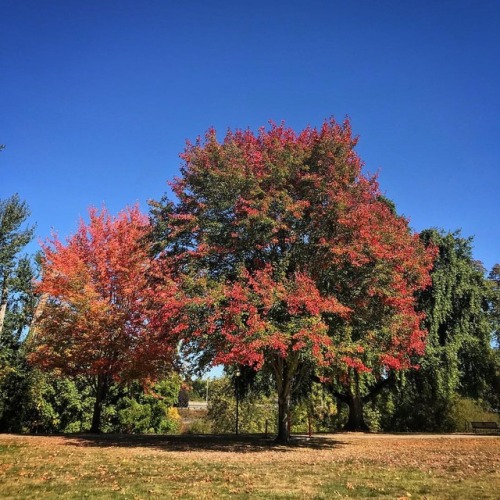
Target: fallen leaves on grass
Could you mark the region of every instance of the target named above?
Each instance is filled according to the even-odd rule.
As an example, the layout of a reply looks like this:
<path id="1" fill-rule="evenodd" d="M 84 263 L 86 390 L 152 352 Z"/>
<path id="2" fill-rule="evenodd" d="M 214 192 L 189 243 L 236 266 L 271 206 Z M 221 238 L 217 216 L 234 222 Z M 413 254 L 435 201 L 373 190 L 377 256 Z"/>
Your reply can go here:
<path id="1" fill-rule="evenodd" d="M 303 439 L 288 447 L 275 447 L 269 443 L 214 438 L 203 446 L 191 438 L 173 440 L 164 436 L 141 438 L 134 437 L 106 438 L 49 436 L 0 436 L 0 444 L 6 452 L 0 455 L 0 496 L 13 496 L 16 486 L 27 488 L 25 496 L 37 496 L 40 487 L 62 495 L 66 491 L 89 491 L 143 498 L 148 496 L 197 497 L 215 498 L 236 495 L 320 497 L 347 497 L 386 496 L 408 500 L 428 494 L 444 498 L 439 488 L 451 488 L 454 495 L 472 491 L 475 497 L 483 484 L 491 492 L 499 485 L 500 453 L 500 439 L 492 437 L 348 435 L 340 434 L 309 440 Z"/>

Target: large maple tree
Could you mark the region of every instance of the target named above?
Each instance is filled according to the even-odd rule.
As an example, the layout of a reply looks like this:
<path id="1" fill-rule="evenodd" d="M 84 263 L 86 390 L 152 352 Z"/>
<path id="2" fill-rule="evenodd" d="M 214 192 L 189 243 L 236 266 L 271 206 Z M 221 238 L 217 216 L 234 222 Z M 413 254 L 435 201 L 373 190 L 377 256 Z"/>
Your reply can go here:
<path id="1" fill-rule="evenodd" d="M 399 216 L 381 195 L 376 178 L 362 175 L 362 162 L 354 150 L 357 140 L 352 135 L 349 120 L 339 125 L 333 119 L 324 123 L 321 129 L 309 128 L 297 133 L 282 124 L 260 129 L 257 135 L 250 131 L 229 131 L 222 142 L 218 141 L 214 130 L 209 130 L 204 138 L 188 144 L 183 154 L 182 175 L 171 184 L 179 202 L 173 203 L 166 198 L 152 206 L 157 236 L 188 280 L 191 292 L 191 335 L 184 346 L 210 356 L 213 364 L 248 365 L 258 369 L 265 365 L 271 369 L 277 384 L 279 407 L 278 441 L 288 441 L 286 417 L 291 394 L 304 368 L 313 365 L 324 378 L 341 373 L 344 384 L 350 384 L 354 373 L 374 372 L 379 376 L 389 370 L 413 366 L 415 356 L 423 353 L 426 333 L 421 327 L 422 316 L 415 309 L 414 293 L 428 285 L 432 255 L 409 229 L 407 220 Z"/>
<path id="2" fill-rule="evenodd" d="M 56 237 L 43 245 L 42 277 L 36 288 L 43 297 L 30 340 L 32 352 L 29 359 L 43 369 L 54 370 L 67 375 L 87 377 L 95 392 L 95 403 L 91 431 L 99 432 L 103 402 L 112 383 L 136 379 L 154 379 L 156 375 L 163 373 L 171 364 L 176 351 L 177 333 L 182 329 L 181 310 L 182 303 L 175 280 L 171 278 L 166 260 L 159 261 L 152 258 L 148 236 L 150 229 L 149 219 L 136 207 L 125 209 L 114 218 L 105 210 L 90 209 L 88 225 L 82 220 L 76 233 L 63 243 Z"/>

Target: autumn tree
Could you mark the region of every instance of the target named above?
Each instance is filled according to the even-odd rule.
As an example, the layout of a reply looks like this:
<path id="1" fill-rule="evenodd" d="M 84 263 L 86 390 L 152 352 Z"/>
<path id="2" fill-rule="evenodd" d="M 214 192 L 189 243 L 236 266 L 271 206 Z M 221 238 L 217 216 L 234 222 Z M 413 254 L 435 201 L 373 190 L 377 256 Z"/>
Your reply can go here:
<path id="1" fill-rule="evenodd" d="M 166 371 L 171 364 L 175 351 L 175 320 L 179 304 L 175 282 L 170 279 L 165 259 L 161 271 L 157 267 L 158 263 L 152 260 L 147 237 L 150 228 L 148 218 L 135 207 L 123 211 L 114 218 L 105 210 L 90 209 L 90 223 L 81 221 L 77 232 L 64 243 L 56 237 L 43 246 L 42 275 L 37 291 L 44 296 L 44 305 L 37 318 L 35 330 L 31 338 L 31 361 L 41 368 L 72 376 L 85 376 L 94 390 L 95 400 L 91 431 L 99 432 L 103 402 L 112 383 L 151 378 Z"/>
<path id="2" fill-rule="evenodd" d="M 287 416 L 291 394 L 311 364 L 328 377 L 341 370 L 345 384 L 354 383 L 356 374 L 412 367 L 414 355 L 423 353 L 426 332 L 420 326 L 422 316 L 415 312 L 414 293 L 428 284 L 432 252 L 426 252 L 417 235 L 412 234 L 405 219 L 397 216 L 381 195 L 375 178 L 363 175 L 361 160 L 354 151 L 356 143 L 347 120 L 341 125 L 330 119 L 321 129 L 307 128 L 298 134 L 282 125 L 271 125 L 269 130 L 229 132 L 221 143 L 217 140 L 215 130 L 209 130 L 204 139 L 188 145 L 183 154 L 182 176 L 171 184 L 179 202 L 174 204 L 166 198 L 152 205 L 157 239 L 182 271 L 191 294 L 192 332 L 183 345 L 215 364 L 252 366 L 256 371 L 266 365 L 272 372 L 276 383 L 279 407 L 278 441 L 288 441 Z"/>

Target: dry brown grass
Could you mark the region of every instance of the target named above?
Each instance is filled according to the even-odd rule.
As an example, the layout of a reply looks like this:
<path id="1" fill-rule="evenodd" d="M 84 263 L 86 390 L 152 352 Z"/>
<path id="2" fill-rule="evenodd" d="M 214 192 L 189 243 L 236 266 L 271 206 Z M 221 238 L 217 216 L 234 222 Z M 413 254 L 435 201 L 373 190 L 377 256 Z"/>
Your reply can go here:
<path id="1" fill-rule="evenodd" d="M 274 446 L 272 441 L 251 437 L 140 436 L 28 436 L 0 435 L 0 497 L 5 498 L 97 498 L 214 498 L 218 497 L 311 498 L 498 498 L 500 489 L 500 438 L 492 436 L 458 436 L 337 434 L 296 439 L 290 447 Z"/>

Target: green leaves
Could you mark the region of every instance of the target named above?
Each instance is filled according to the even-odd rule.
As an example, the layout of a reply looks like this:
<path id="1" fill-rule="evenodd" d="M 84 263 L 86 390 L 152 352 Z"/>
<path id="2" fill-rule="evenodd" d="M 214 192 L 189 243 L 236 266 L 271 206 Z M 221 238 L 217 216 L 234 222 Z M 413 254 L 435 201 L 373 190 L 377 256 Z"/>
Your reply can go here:
<path id="1" fill-rule="evenodd" d="M 24 404 L 22 398 L 27 396 L 29 377 L 29 371 L 25 362 L 25 352 L 22 346 L 22 340 L 30 326 L 37 301 L 37 297 L 33 289 L 33 282 L 37 273 L 29 257 L 22 254 L 23 248 L 32 240 L 34 228 L 26 225 L 30 212 L 27 205 L 17 194 L 5 200 L 0 200 L 0 429 L 19 428 L 21 415 Z"/>
<path id="2" fill-rule="evenodd" d="M 308 128 L 298 133 L 282 124 L 260 129 L 256 135 L 251 130 L 228 132 L 222 142 L 218 141 L 214 130 L 209 130 L 204 139 L 188 145 L 183 155 L 182 177 L 171 183 L 179 203 L 155 203 L 153 209 L 154 232 L 164 244 L 165 254 L 175 259 L 178 278 L 189 276 L 189 291 L 197 290 L 193 284 L 198 278 L 204 285 L 187 300 L 206 313 L 196 314 L 186 345 L 192 351 L 208 353 L 214 363 L 247 365 L 257 369 L 266 364 L 273 366 L 281 403 L 285 404 L 305 360 L 331 372 L 372 371 L 377 375 L 390 368 L 400 369 L 412 366 L 415 356 L 423 351 L 425 332 L 420 326 L 421 315 L 415 311 L 415 292 L 428 285 L 433 249 L 426 250 L 409 228 L 406 219 L 397 216 L 393 206 L 381 196 L 376 179 L 362 175 L 362 161 L 353 149 L 357 141 L 353 136 L 348 120 L 339 125 L 332 118 L 319 129 Z"/>
<path id="3" fill-rule="evenodd" d="M 396 410 L 393 423 L 414 430 L 450 430 L 455 425 L 451 417 L 455 400 L 460 397 L 489 399 L 494 406 L 495 382 L 495 355 L 491 345 L 492 325 L 490 319 L 490 290 L 482 269 L 472 257 L 472 239 L 462 237 L 460 232 L 446 233 L 432 229 L 421 232 L 421 239 L 427 245 L 435 245 L 439 251 L 431 274 L 432 286 L 419 293 L 419 306 L 426 313 L 425 324 L 429 332 L 425 355 L 422 359 L 420 370 L 407 376 L 405 385 L 396 398 Z"/>
<path id="4" fill-rule="evenodd" d="M 30 287 L 33 275 L 28 259 L 19 255 L 20 253 L 33 237 L 34 227 L 22 228 L 30 214 L 27 204 L 16 194 L 5 200 L 0 200 L 0 337 L 2 336 L 8 308 L 8 302 L 10 298 L 16 305 L 21 306 L 19 298 L 23 299 L 31 292 Z M 15 294 L 22 293 L 21 297 Z"/>

